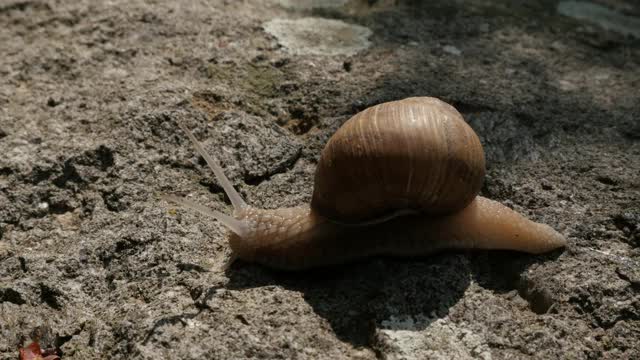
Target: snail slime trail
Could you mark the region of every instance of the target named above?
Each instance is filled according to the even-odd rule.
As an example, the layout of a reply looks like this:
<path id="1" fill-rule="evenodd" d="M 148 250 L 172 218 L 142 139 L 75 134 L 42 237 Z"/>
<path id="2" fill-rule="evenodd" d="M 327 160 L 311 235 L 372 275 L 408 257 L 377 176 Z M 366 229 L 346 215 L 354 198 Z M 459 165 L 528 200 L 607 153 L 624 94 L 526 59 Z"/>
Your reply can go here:
<path id="1" fill-rule="evenodd" d="M 228 180 L 218 162 L 206 153 L 192 133 L 181 124 L 179 125 L 208 164 L 231 201 L 234 209 L 233 217 L 178 197 L 165 194 L 164 199 L 215 218 L 231 230 L 229 242 L 234 257 L 276 268 L 294 270 L 342 263 L 369 256 L 384 255 L 416 257 L 447 249 L 500 249 L 520 251 L 535 254 L 547 252 L 567 245 L 565 237 L 547 225 L 534 222 L 498 202 L 477 195 L 486 172 L 484 152 L 478 137 L 454 107 L 434 97 L 415 97 L 372 106 L 353 116 L 329 139 L 318 162 L 311 205 L 270 210 L 260 209 L 247 205 Z"/>

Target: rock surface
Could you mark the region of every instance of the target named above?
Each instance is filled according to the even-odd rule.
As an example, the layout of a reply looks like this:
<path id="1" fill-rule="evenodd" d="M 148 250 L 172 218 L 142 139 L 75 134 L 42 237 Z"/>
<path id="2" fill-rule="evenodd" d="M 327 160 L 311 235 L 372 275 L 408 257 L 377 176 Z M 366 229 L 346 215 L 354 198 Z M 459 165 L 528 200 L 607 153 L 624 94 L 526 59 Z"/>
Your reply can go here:
<path id="1" fill-rule="evenodd" d="M 640 92 L 640 44 L 636 38 L 556 13 L 556 2 L 351 0 L 335 7 L 303 6 L 293 8 L 278 0 L 189 2 L 129 0 L 102 1 L 4 0 L 0 7 L 0 359 L 17 359 L 18 348 L 37 336 L 43 347 L 59 347 L 63 359 L 219 359 L 252 358 L 344 359 L 477 358 L 481 359 L 640 358 Z M 499 252 L 451 252 L 418 259 L 376 259 L 300 273 L 284 273 L 245 263 L 223 268 L 229 253 L 223 227 L 215 221 L 159 201 L 158 193 L 175 193 L 230 214 L 230 203 L 176 124 L 184 123 L 220 161 L 231 180 L 248 202 L 267 209 L 309 202 L 316 160 L 325 142 L 348 117 L 373 104 L 416 95 L 437 96 L 456 106 L 480 136 L 487 154 L 488 170 L 482 193 L 564 233 L 571 243 L 567 250 L 541 256 Z M 369 45 L 342 52 L 344 41 L 324 41 L 318 49 L 318 37 L 299 37 L 293 43 L 282 40 L 294 30 L 273 35 L 266 24 L 280 18 L 292 23 L 309 18 L 361 27 Z M 634 20 L 640 15 L 637 2 L 620 0 L 597 2 Z"/>
<path id="2" fill-rule="evenodd" d="M 343 21 L 314 17 L 306 17 L 298 19 L 286 19 L 276 18 L 265 23 L 264 28 L 266 32 L 276 37 L 286 50 L 296 55 L 318 55 L 323 56 L 354 55 L 370 46 L 368 39 L 371 34 L 369 29 L 362 26 L 349 24 Z"/>

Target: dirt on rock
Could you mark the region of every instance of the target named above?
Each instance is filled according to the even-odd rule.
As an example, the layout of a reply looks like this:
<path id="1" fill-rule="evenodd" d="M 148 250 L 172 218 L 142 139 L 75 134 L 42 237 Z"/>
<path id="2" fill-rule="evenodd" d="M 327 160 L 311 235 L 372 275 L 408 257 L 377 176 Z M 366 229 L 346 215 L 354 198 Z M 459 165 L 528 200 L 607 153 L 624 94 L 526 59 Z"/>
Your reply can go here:
<path id="1" fill-rule="evenodd" d="M 627 20 L 605 28 L 594 16 L 570 17 L 575 1 L 560 15 L 557 1 L 423 1 L 405 0 L 293 1 L 2 0 L 0 8 L 0 359 L 16 359 L 20 348 L 36 337 L 43 348 L 58 348 L 64 359 L 238 359 L 242 358 L 315 359 L 636 359 L 640 358 L 640 40 L 636 35 L 640 6 L 632 0 L 592 1 Z M 347 118 L 370 105 L 411 96 L 436 96 L 454 105 L 477 132 L 485 148 L 488 166 L 483 194 L 563 233 L 569 240 L 568 248 L 541 256 L 499 251 L 459 251 L 412 259 L 376 258 L 324 269 L 290 273 L 241 262 L 224 269 L 229 250 L 224 229 L 218 222 L 159 200 L 158 194 L 175 193 L 229 214 L 229 200 L 177 125 L 183 122 L 221 163 L 234 185 L 250 204 L 265 208 L 292 206 L 310 201 L 316 162 L 325 142 Z"/>

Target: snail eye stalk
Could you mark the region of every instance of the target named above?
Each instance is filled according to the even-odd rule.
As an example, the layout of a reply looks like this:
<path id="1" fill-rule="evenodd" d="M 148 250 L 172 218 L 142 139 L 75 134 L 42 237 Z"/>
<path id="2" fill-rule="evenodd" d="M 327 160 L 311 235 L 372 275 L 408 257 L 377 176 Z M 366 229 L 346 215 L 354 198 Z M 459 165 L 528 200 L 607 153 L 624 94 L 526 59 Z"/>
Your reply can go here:
<path id="1" fill-rule="evenodd" d="M 234 208 L 234 213 L 237 213 L 246 208 L 247 205 L 240 195 L 235 189 L 227 177 L 216 159 L 215 159 L 206 152 L 190 130 L 185 127 L 182 123 L 178 122 L 178 126 L 183 130 L 190 139 L 199 155 L 203 157 L 210 168 L 213 172 L 216 178 L 220 183 L 231 202 Z"/>
<path id="2" fill-rule="evenodd" d="M 167 194 L 163 194 L 159 196 L 167 202 L 171 202 L 186 208 L 194 210 L 204 215 L 212 217 L 219 221 L 228 228 L 239 236 L 242 237 L 248 233 L 248 226 L 244 221 L 236 219 L 230 216 L 202 205 L 194 202 L 185 198 Z"/>

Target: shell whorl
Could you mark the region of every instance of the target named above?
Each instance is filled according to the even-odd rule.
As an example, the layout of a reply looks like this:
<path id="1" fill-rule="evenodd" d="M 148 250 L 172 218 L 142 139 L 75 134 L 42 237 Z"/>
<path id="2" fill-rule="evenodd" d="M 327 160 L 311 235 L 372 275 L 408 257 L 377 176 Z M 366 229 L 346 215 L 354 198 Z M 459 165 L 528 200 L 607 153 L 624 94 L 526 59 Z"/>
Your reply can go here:
<path id="1" fill-rule="evenodd" d="M 480 191 L 485 171 L 485 161 L 482 146 L 477 136 L 454 107 L 438 99 L 430 97 L 415 97 L 380 104 L 369 108 L 353 116 L 330 139 L 322 152 L 316 171 L 314 189 L 311 207 L 321 215 L 338 222 L 355 223 L 386 216 L 391 213 L 409 210 L 431 214 L 448 214 L 466 207 Z"/>

